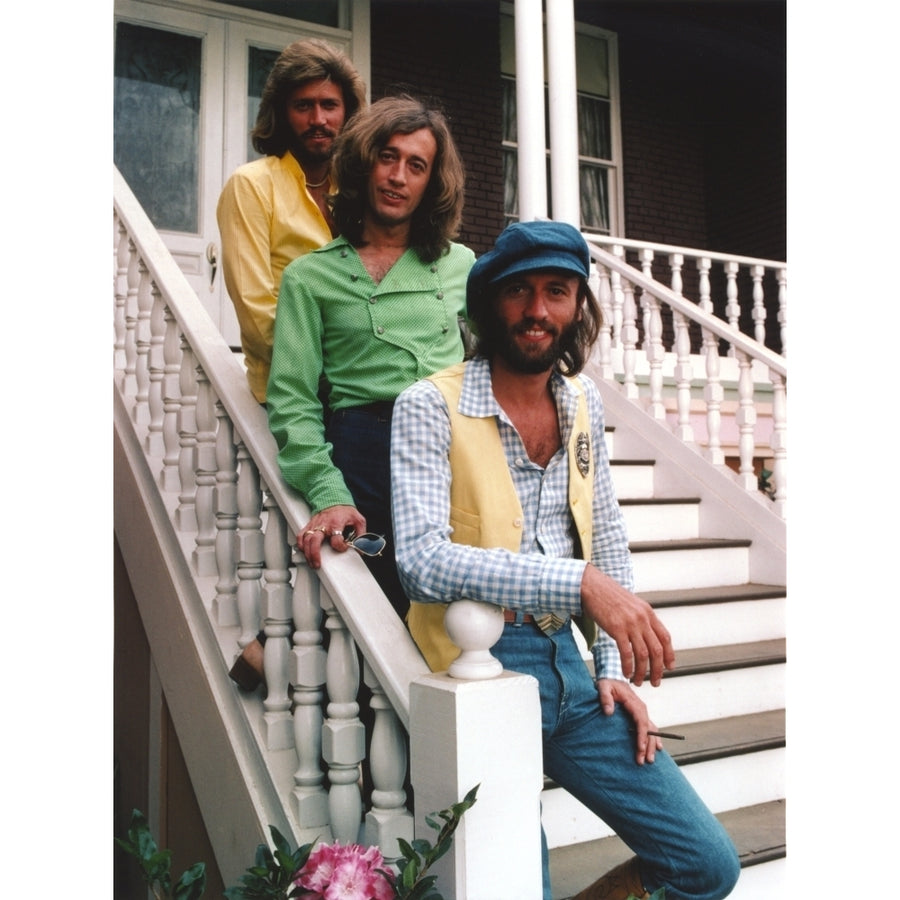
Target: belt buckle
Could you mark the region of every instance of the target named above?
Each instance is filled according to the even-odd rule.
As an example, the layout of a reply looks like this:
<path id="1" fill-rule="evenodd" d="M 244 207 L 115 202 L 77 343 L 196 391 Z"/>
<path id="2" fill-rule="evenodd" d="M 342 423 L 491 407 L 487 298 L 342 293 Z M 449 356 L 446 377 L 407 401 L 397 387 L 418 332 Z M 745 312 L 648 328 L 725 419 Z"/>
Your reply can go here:
<path id="1" fill-rule="evenodd" d="M 566 619 L 559 617 L 555 612 L 551 612 L 539 617 L 535 616 L 535 622 L 542 631 L 550 637 L 554 634 L 565 624 Z"/>

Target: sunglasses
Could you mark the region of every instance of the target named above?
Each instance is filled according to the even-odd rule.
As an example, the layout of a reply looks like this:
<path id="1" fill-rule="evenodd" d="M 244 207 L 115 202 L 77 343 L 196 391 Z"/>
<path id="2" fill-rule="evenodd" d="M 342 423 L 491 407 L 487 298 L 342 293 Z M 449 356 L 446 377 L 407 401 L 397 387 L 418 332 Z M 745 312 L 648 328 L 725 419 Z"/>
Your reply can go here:
<path id="1" fill-rule="evenodd" d="M 386 537 L 373 533 L 365 533 L 358 536 L 352 529 L 344 534 L 345 541 L 349 544 L 363 556 L 372 557 L 376 557 L 381 556 L 386 546 Z"/>

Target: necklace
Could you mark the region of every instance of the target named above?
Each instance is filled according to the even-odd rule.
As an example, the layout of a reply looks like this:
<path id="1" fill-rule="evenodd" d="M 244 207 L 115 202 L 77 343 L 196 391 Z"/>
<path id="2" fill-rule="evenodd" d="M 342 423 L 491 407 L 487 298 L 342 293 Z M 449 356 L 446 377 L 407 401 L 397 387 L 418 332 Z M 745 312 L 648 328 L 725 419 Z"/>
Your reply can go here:
<path id="1" fill-rule="evenodd" d="M 308 181 L 306 183 L 307 188 L 319 188 L 326 184 L 328 180 L 328 175 L 321 181 L 317 183 L 313 183 Z"/>

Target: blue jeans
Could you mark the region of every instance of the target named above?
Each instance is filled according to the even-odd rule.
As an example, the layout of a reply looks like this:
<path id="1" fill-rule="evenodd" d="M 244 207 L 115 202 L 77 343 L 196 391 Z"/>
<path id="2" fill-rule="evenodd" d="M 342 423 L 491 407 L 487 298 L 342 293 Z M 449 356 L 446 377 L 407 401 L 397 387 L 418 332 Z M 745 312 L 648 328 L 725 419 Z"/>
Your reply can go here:
<path id="1" fill-rule="evenodd" d="M 619 706 L 611 716 L 605 716 L 599 704 L 597 689 L 573 639 L 570 623 L 548 638 L 535 624 L 507 624 L 499 642 L 491 649 L 506 669 L 531 675 L 538 679 L 542 713 L 543 760 L 544 772 L 607 823 L 638 857 L 644 887 L 651 892 L 665 885 L 667 900 L 717 900 L 728 896 L 739 876 L 739 861 L 731 839 L 665 751 L 657 752 L 654 762 L 638 766 L 635 761 L 635 736 L 629 732 L 630 718 Z M 545 900 L 550 898 L 546 841 L 542 839 Z"/>

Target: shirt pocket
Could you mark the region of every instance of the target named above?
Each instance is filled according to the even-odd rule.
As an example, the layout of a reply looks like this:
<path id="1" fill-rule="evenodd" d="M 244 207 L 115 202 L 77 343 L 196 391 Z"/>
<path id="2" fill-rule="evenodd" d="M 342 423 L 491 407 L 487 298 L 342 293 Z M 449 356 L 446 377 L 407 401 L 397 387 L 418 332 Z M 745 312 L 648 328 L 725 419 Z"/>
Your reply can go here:
<path id="1" fill-rule="evenodd" d="M 482 521 L 481 516 L 458 507 L 451 505 L 450 512 L 451 542 L 481 547 Z"/>

